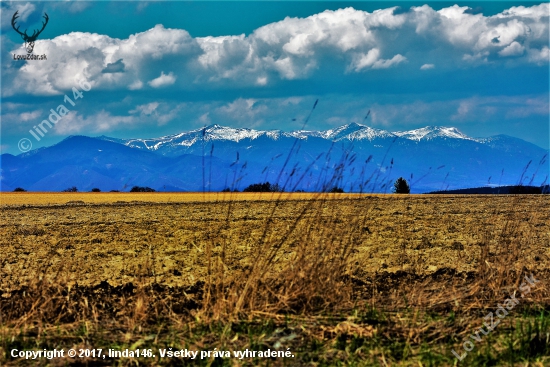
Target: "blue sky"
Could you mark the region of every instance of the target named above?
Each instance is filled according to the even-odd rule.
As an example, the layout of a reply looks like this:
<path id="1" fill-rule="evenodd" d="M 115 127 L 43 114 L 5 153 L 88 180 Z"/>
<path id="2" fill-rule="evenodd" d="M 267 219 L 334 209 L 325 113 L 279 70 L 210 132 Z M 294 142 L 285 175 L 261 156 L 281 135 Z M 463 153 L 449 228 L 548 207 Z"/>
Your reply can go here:
<path id="1" fill-rule="evenodd" d="M 503 2 L 345 2 L 38 2 L 1 2 L 1 77 L 1 153 L 19 154 L 18 141 L 25 137 L 31 139 L 34 148 L 53 144 L 70 135 L 109 136 L 123 138 L 162 136 L 214 124 L 236 127 L 291 130 L 300 129 L 315 100 L 320 101 L 307 129 L 328 129 L 352 122 L 361 122 L 369 109 L 371 113 L 365 124 L 390 131 L 410 130 L 430 125 L 453 126 L 473 137 L 506 134 L 527 140 L 545 148 L 549 148 L 549 3 Z M 48 12 L 50 21 L 36 43 L 34 53 L 47 55 L 47 61 L 13 61 L 13 54 L 27 54 L 19 36 L 11 27 L 11 16 L 19 9 L 21 30 L 39 28 L 43 12 Z M 61 104 L 70 111 L 37 142 L 28 131 L 48 117 Z M 70 104 L 65 99 L 84 78 L 92 88 Z"/>

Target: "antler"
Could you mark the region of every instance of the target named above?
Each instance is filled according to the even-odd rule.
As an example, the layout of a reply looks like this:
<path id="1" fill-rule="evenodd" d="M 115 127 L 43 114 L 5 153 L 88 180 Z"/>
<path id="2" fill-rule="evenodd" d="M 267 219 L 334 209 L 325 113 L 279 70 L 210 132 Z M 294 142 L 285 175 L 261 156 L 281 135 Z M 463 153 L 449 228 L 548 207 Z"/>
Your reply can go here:
<path id="1" fill-rule="evenodd" d="M 20 32 L 19 29 L 21 27 L 17 26 L 16 28 L 16 19 L 19 18 L 18 13 L 18 11 L 16 11 L 13 16 L 11 22 L 12 26 L 16 32 L 20 34 L 24 39 L 28 38 L 28 37 L 25 30 L 25 33 Z"/>
<path id="2" fill-rule="evenodd" d="M 49 20 L 47 13 L 44 13 L 44 16 L 45 22 L 42 22 L 43 26 L 42 25 L 42 29 L 38 30 L 34 30 L 33 34 L 30 36 L 27 35 L 27 30 L 23 33 L 19 31 L 19 26 L 16 27 L 16 19 L 19 18 L 18 13 L 18 11 L 16 11 L 12 18 L 11 24 L 15 31 L 21 35 L 23 39 L 27 42 L 34 42 L 40 34 L 45 28 Z"/>
<path id="3" fill-rule="evenodd" d="M 45 28 L 49 20 L 47 13 L 44 13 L 44 16 L 45 22 L 42 22 L 43 25 L 41 30 L 39 31 L 35 30 L 33 33 L 33 35 L 29 37 L 29 40 L 33 41 L 36 40 L 36 39 Z"/>

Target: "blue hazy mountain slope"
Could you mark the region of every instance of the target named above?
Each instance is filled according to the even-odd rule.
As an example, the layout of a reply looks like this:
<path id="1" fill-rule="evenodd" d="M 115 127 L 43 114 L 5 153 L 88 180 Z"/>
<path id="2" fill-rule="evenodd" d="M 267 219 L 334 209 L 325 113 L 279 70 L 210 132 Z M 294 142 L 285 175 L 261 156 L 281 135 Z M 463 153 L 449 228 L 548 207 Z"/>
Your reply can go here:
<path id="1" fill-rule="evenodd" d="M 186 155 L 175 158 L 164 157 L 150 152 L 133 149 L 122 144 L 112 142 L 101 139 L 81 136 L 72 136 L 53 146 L 41 150 L 34 154 L 26 153 L 18 156 L 2 155 L 2 190 L 23 187 L 30 191 L 60 191 L 68 187 L 76 186 L 80 191 L 88 191 L 96 187 L 103 191 L 114 190 L 129 190 L 133 185 L 148 186 L 157 188 L 168 185 L 184 189 L 194 189 L 199 182 L 195 175 L 199 175 L 191 166 L 197 161 L 202 163 L 202 157 L 193 157 Z M 174 167 L 185 167 L 186 175 L 173 176 L 170 171 L 178 172 Z M 215 168 L 220 169 L 218 160 L 213 159 Z"/>
<path id="2" fill-rule="evenodd" d="M 102 190 L 127 190 L 135 185 L 151 187 L 158 190 L 183 191 L 215 191 L 230 187 L 241 190 L 251 183 L 265 182 L 278 183 L 287 190 L 320 191 L 336 185 L 349 192 L 389 192 L 393 181 L 400 176 L 409 180 L 413 193 L 493 185 L 544 184 L 548 182 L 548 151 L 520 139 L 502 135 L 486 138 L 470 138 L 454 128 L 432 126 L 404 132 L 389 132 L 354 123 L 326 131 L 264 131 L 248 129 L 236 129 L 213 125 L 200 129 L 155 139 L 114 139 L 104 136 L 97 138 L 72 136 L 53 146 L 15 156 L 7 154 L 2 155 L 2 191 L 20 187 L 33 191 L 58 191 L 74 185 L 83 192 L 97 186 Z"/>

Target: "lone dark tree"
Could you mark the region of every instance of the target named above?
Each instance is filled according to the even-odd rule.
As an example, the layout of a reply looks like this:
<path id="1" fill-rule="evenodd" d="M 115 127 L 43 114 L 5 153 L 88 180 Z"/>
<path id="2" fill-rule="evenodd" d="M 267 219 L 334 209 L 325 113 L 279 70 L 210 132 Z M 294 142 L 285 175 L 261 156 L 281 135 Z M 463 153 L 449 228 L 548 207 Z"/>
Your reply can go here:
<path id="1" fill-rule="evenodd" d="M 406 179 L 405 179 L 401 177 L 395 181 L 393 189 L 393 192 L 397 194 L 409 194 L 410 192 L 410 187 Z"/>
<path id="2" fill-rule="evenodd" d="M 271 184 L 268 182 L 264 182 L 266 183 L 260 183 L 252 184 L 247 187 L 242 191 L 244 192 L 283 192 L 283 189 L 277 184 Z"/>
<path id="3" fill-rule="evenodd" d="M 336 186 L 332 187 L 329 191 L 329 193 L 344 193 L 344 191 L 341 187 Z"/>

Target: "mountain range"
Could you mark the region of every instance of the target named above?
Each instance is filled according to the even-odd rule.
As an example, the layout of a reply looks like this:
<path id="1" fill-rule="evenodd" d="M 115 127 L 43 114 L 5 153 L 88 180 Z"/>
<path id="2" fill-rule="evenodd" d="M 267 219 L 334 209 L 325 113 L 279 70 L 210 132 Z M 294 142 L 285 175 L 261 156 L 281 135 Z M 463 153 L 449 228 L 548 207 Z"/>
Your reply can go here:
<path id="1" fill-rule="evenodd" d="M 391 132 L 355 123 L 324 131 L 294 131 L 239 129 L 213 125 L 190 131 L 158 138 L 142 139 L 120 139 L 103 136 L 98 137 L 70 136 L 57 144 L 18 155 L 1 154 L 1 191 L 10 191 L 19 186 L 30 191 L 59 191 L 75 185 L 81 192 L 93 189 L 127 191 L 133 186 L 148 186 L 160 191 L 217 191 L 228 188 L 241 190 L 252 183 L 266 182 L 277 183 L 288 191 L 323 191 L 338 185 L 348 192 L 390 192 L 395 178 L 404 177 L 409 181 L 413 193 L 472 187 L 503 185 L 544 185 L 549 181 L 548 151 L 518 138 L 502 135 L 485 138 L 471 138 L 453 127 L 430 126 L 414 130 Z"/>

